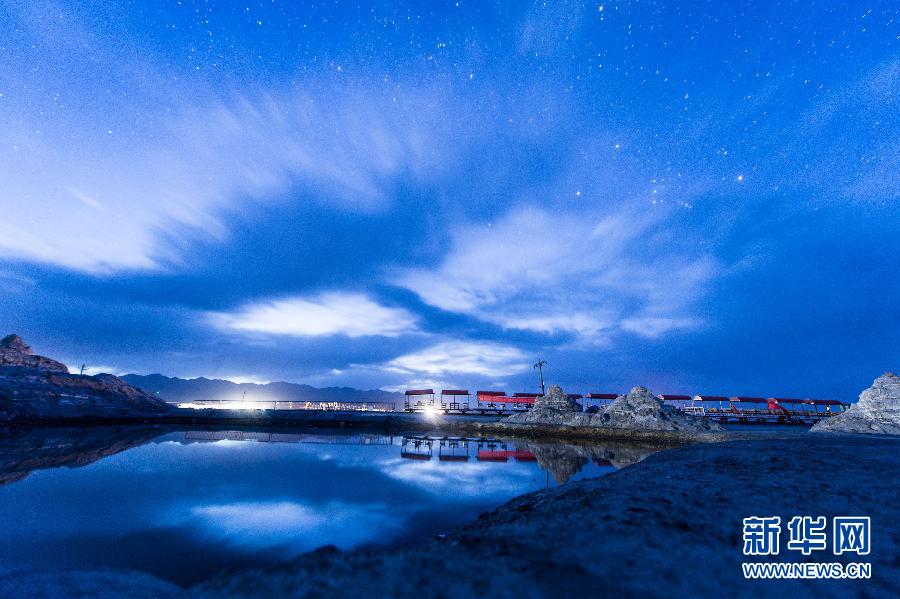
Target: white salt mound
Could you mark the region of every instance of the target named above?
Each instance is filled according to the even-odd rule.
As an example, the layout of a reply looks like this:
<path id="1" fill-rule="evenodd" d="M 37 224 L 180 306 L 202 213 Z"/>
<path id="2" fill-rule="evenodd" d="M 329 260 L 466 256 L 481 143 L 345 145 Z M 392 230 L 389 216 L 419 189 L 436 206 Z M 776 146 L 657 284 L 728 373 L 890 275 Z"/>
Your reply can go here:
<path id="1" fill-rule="evenodd" d="M 708 432 L 723 430 L 721 426 L 704 418 L 688 415 L 665 403 L 645 387 L 636 386 L 628 393 L 620 396 L 602 412 L 595 414 L 582 413 L 576 402 L 568 397 L 559 386 L 551 386 L 546 396 L 537 398 L 533 409 L 528 412 L 517 414 L 505 419 L 503 423 L 624 429 L 643 431 L 663 431 Z"/>
<path id="2" fill-rule="evenodd" d="M 859 401 L 842 414 L 822 420 L 811 428 L 812 432 L 862 433 L 875 434 L 900 435 L 900 377 L 888 372 L 874 380 L 874 384 L 860 394 Z"/>

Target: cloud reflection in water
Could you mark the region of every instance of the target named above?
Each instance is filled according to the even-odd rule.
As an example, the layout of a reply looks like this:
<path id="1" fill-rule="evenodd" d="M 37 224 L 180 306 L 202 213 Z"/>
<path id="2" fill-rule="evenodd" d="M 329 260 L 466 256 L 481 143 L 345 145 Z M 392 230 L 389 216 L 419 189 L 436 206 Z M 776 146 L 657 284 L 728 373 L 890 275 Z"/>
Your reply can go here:
<path id="1" fill-rule="evenodd" d="M 206 536 L 217 538 L 238 546 L 253 549 L 272 547 L 284 547 L 295 553 L 311 550 L 326 544 L 331 544 L 344 549 L 371 542 L 379 538 L 392 536 L 401 530 L 404 518 L 398 513 L 392 513 L 384 504 L 350 504 L 335 500 L 321 506 L 286 500 L 267 502 L 242 502 L 198 505 L 190 508 L 186 519 L 179 523 L 195 526 Z"/>

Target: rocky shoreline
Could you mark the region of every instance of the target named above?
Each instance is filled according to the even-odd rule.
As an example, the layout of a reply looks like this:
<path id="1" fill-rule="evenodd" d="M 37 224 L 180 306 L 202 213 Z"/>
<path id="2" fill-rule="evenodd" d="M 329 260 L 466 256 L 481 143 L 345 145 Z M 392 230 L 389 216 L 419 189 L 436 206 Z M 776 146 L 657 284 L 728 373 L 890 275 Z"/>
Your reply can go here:
<path id="1" fill-rule="evenodd" d="M 0 422 L 27 422 L 72 420 L 98 418 L 114 419 L 119 418 L 129 419 L 161 415 L 170 412 L 170 406 L 154 396 L 132 386 L 114 375 L 102 374 L 91 376 L 70 374 L 67 367 L 60 362 L 34 353 L 20 336 L 13 334 L 0 339 Z"/>
<path id="2" fill-rule="evenodd" d="M 468 431 L 479 434 L 511 435 L 541 440 L 556 439 L 607 440 L 625 442 L 647 442 L 674 445 L 696 442 L 715 442 L 725 440 L 729 435 L 724 431 L 702 433 L 675 431 L 645 430 L 607 427 L 551 425 L 530 424 L 526 425 L 506 423 L 499 421 L 491 423 L 479 423 L 462 428 Z"/>

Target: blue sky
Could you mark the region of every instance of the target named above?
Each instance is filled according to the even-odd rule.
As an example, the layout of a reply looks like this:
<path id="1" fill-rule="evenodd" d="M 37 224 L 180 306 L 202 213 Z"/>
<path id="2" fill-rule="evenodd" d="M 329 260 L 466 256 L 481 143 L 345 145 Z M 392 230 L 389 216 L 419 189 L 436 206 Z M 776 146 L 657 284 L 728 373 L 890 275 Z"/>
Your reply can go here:
<path id="1" fill-rule="evenodd" d="M 364 387 L 455 386 L 532 390 L 537 382 L 530 365 L 540 356 L 549 361 L 548 378 L 576 391 L 618 391 L 640 383 L 662 392 L 820 396 L 851 399 L 883 370 L 900 368 L 900 206 L 900 10 L 895 3 L 553 2 L 303 3 L 134 2 L 68 3 L 0 1 L 0 322 L 44 353 L 102 370 Z"/>

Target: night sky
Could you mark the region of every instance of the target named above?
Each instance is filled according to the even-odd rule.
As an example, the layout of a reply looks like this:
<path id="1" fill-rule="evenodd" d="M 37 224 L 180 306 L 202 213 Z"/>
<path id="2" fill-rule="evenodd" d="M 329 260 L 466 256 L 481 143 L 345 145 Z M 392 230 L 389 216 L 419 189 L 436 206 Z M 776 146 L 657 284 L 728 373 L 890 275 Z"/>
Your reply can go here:
<path id="1" fill-rule="evenodd" d="M 99 370 L 364 387 L 446 386 L 534 390 L 538 380 L 530 364 L 546 358 L 548 379 L 574 391 L 621 391 L 640 383 L 660 392 L 777 395 L 852 399 L 877 376 L 900 365 L 900 3 L 892 2 L 409 2 L 56 2 L 0 0 L 0 333 L 18 332 L 41 353 Z"/>

